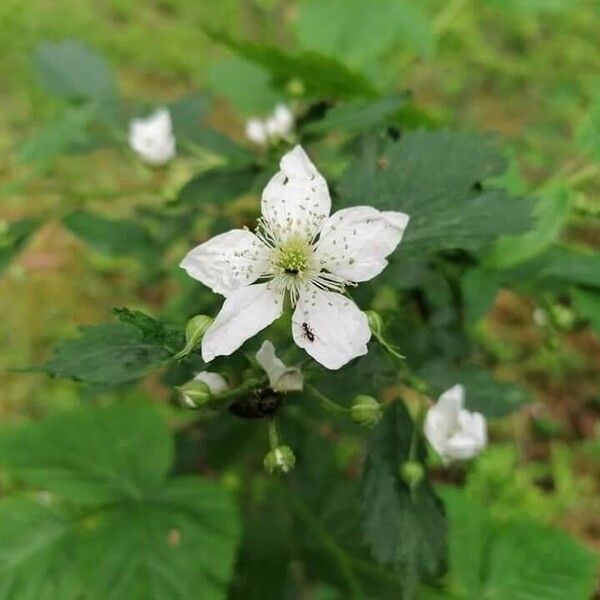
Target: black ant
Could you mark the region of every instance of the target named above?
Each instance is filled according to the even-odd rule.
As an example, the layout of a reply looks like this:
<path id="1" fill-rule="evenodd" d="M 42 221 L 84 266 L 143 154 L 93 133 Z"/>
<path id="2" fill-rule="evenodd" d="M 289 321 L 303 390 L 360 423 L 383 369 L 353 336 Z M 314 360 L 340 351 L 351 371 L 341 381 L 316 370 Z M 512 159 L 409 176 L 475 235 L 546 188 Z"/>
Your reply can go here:
<path id="1" fill-rule="evenodd" d="M 315 342 L 315 335 L 313 330 L 309 327 L 308 323 L 304 322 L 303 322 L 301 326 L 305 337 L 311 342 Z"/>

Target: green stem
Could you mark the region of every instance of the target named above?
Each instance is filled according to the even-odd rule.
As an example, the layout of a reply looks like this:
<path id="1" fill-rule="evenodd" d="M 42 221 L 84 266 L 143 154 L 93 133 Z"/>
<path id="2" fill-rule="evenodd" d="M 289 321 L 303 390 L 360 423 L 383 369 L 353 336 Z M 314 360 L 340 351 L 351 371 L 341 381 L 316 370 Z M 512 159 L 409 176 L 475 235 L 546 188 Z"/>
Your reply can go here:
<path id="1" fill-rule="evenodd" d="M 268 422 L 268 430 L 270 449 L 273 450 L 277 449 L 280 445 L 280 442 L 275 420 L 271 418 Z"/>
<path id="2" fill-rule="evenodd" d="M 307 528 L 322 545 L 325 550 L 329 553 L 345 581 L 351 598 L 355 600 L 360 600 L 365 598 L 358 580 L 354 572 L 351 560 L 347 553 L 323 527 L 319 521 L 315 518 L 310 510 L 302 501 L 297 494 L 290 493 L 286 488 L 285 492 L 288 502 L 301 520 L 306 524 Z"/>
<path id="3" fill-rule="evenodd" d="M 334 402 L 324 395 L 316 388 L 310 384 L 305 383 L 304 388 L 307 393 L 319 402 L 324 409 L 333 414 L 347 416 L 351 410 Z"/>

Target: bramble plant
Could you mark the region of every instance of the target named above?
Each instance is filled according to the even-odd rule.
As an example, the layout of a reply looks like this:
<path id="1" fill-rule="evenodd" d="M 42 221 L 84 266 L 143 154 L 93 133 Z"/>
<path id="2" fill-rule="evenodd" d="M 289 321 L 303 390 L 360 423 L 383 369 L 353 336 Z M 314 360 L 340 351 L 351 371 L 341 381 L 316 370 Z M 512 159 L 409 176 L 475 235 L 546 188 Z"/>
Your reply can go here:
<path id="1" fill-rule="evenodd" d="M 336 54 L 308 49 L 292 52 L 236 40 L 221 31 L 207 30 L 207 35 L 268 79 L 270 107 L 239 121 L 238 142 L 208 125 L 212 96 L 198 93 L 168 103 L 132 105 L 124 100 L 104 58 L 79 41 L 46 42 L 37 51 L 34 63 L 43 88 L 63 102 L 64 115 L 28 141 L 27 152 L 43 171 L 62 154 L 106 149 L 158 179 L 172 177 L 169 198 L 156 205 L 128 207 L 132 217 L 116 219 L 79 203 L 49 215 L 100 255 L 130 259 L 146 289 L 167 286 L 169 297 L 155 310 L 118 307 L 111 322 L 83 326 L 77 336 L 60 342 L 41 369 L 51 377 L 76 380 L 94 402 L 36 423 L 0 428 L 0 465 L 7 470 L 10 493 L 0 501 L 0 597 L 60 599 L 323 598 L 586 598 L 593 588 L 596 557 L 560 531 L 529 521 L 500 520 L 463 493 L 434 481 L 463 478 L 488 444 L 488 425 L 531 402 L 527 390 L 515 382 L 499 380 L 475 330 L 501 287 L 518 290 L 552 313 L 556 327 L 590 319 L 597 325 L 600 258 L 554 241 L 567 212 L 556 196 L 524 197 L 505 191 L 507 163 L 497 137 L 437 129 L 408 93 L 384 90 Z M 2 234 L 0 265 L 5 266 L 44 220 L 15 220 Z M 320 11 L 313 2 L 299 23 L 302 28 Z M 557 298 L 571 298 L 576 313 L 561 311 Z"/>

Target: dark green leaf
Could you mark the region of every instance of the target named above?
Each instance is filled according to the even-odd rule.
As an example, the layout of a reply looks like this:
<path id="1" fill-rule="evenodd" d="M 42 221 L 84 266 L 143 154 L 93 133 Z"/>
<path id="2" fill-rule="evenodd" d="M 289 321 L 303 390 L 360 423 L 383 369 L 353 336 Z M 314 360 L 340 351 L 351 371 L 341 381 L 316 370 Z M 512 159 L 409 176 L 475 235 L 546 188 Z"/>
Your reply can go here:
<path id="1" fill-rule="evenodd" d="M 67 40 L 60 42 L 44 42 L 37 48 L 34 58 L 34 64 L 43 87 L 49 92 L 67 100 L 81 102 L 90 102 L 96 104 L 101 114 L 108 119 L 113 121 L 118 117 L 119 105 L 119 97 L 116 83 L 109 66 L 104 58 L 84 43 L 77 40 Z"/>
<path id="2" fill-rule="evenodd" d="M 195 132 L 200 129 L 202 120 L 206 115 L 210 107 L 211 101 L 209 97 L 203 93 L 193 93 L 167 105 L 172 119 L 173 132 L 178 143 L 184 142 L 188 140 L 194 140 Z"/>
<path id="3" fill-rule="evenodd" d="M 30 237 L 36 230 L 40 224 L 39 220 L 26 218 L 9 223 L 0 233 L 0 272 L 6 268 L 10 262 L 25 245 Z"/>
<path id="4" fill-rule="evenodd" d="M 387 139 L 380 143 L 375 137 L 366 138 L 361 156 L 350 164 L 339 185 L 340 201 L 343 206 L 371 204 L 381 209 L 401 210 L 410 216 L 410 222 L 398 252 L 414 254 L 452 249 L 479 250 L 491 244 L 497 236 L 519 233 L 527 229 L 530 223 L 531 202 L 523 199 L 518 200 L 510 197 L 500 190 L 481 187 L 481 182 L 502 172 L 505 164 L 492 139 L 466 134 L 421 131 L 407 133 L 397 142 Z"/>
<path id="5" fill-rule="evenodd" d="M 164 479 L 173 461 L 172 440 L 159 413 L 149 407 L 116 405 L 103 410 L 83 410 L 54 416 L 42 422 L 0 429 L 0 463 L 31 483 L 76 502 L 91 504 L 102 504 L 122 500 L 136 500 L 157 489 Z"/>
<path id="6" fill-rule="evenodd" d="M 401 465 L 408 460 L 414 426 L 403 403 L 397 402 L 387 409 L 381 422 L 374 431 L 368 447 L 367 461 L 364 476 L 364 521 L 365 535 L 375 557 L 381 563 L 391 565 L 402 574 L 407 596 L 413 594 L 419 580 L 440 576 L 445 567 L 446 555 L 446 525 L 443 508 L 428 482 L 422 482 L 412 494 L 400 477 L 399 470 Z M 418 454 L 422 460 L 424 449 L 421 444 Z"/>
<path id="7" fill-rule="evenodd" d="M 336 60 L 313 51 L 304 52 L 297 54 L 289 54 L 278 48 L 261 45 L 255 45 L 248 42 L 235 40 L 224 32 L 210 30 L 206 31 L 214 41 L 225 46 L 246 60 L 261 67 L 270 73 L 276 86 L 284 87 L 294 79 L 303 86 L 305 92 L 308 96 L 315 97 L 349 98 L 374 96 L 376 92 L 371 83 L 362 75 L 349 69 Z"/>
<path id="8" fill-rule="evenodd" d="M 77 211 L 64 217 L 63 222 L 69 230 L 97 251 L 112 257 L 129 256 L 134 256 L 143 261 L 150 267 L 155 267 L 159 260 L 159 250 L 150 233 L 141 225 L 133 221 L 125 219 L 115 219 L 106 217 L 86 211 Z"/>
<path id="9" fill-rule="evenodd" d="M 108 385 L 117 385 L 139 379 L 166 360 L 169 355 L 162 346 L 144 341 L 143 334 L 136 327 L 123 323 L 81 327 L 81 335 L 77 338 L 63 342 L 56 347 L 53 356 L 42 368 L 49 374 L 56 377 L 65 377 L 93 384 Z"/>
<path id="10" fill-rule="evenodd" d="M 473 324 L 480 320 L 490 310 L 495 299 L 502 285 L 503 280 L 501 276 L 496 272 L 477 267 L 469 270 L 462 278 L 462 290 L 464 302 L 464 307 L 465 319 L 468 324 Z"/>
<path id="11" fill-rule="evenodd" d="M 251 190 L 252 183 L 257 175 L 253 167 L 248 166 L 234 169 L 226 168 L 219 168 L 207 171 L 193 178 L 183 186 L 173 204 L 182 205 L 210 206 L 231 201 Z"/>
<path id="12" fill-rule="evenodd" d="M 352 132 L 364 131 L 378 125 L 384 124 L 408 102 L 408 94 L 397 94 L 372 101 L 355 101 L 337 106 L 329 110 L 322 120 L 310 122 L 303 130 L 304 133 L 326 133 L 336 130 L 342 130 Z"/>
<path id="13" fill-rule="evenodd" d="M 490 419 L 506 415 L 520 408 L 531 401 L 526 389 L 516 384 L 501 382 L 494 379 L 487 369 L 470 365 L 459 366 L 445 362 L 439 361 L 430 363 L 420 371 L 420 375 L 429 383 L 435 394 L 439 396 L 442 392 L 459 383 L 465 386 L 466 392 L 466 407 L 470 410 L 479 412 Z"/>

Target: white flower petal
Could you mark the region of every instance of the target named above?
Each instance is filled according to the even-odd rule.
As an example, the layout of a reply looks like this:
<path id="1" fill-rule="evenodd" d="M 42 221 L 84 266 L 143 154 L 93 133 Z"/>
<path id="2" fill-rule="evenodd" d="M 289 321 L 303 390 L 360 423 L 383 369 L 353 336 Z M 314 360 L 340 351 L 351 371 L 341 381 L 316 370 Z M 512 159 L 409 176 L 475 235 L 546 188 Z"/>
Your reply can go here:
<path id="1" fill-rule="evenodd" d="M 297 368 L 287 366 L 276 356 L 274 346 L 270 341 L 265 340 L 256 354 L 257 360 L 268 376 L 271 388 L 275 391 L 283 392 L 292 391 L 300 391 L 303 387 L 303 377 L 301 371 Z"/>
<path id="2" fill-rule="evenodd" d="M 236 350 L 247 340 L 266 327 L 281 315 L 283 310 L 283 293 L 274 291 L 269 283 L 264 283 L 243 287 L 234 291 L 228 295 L 218 315 L 203 337 L 202 344 L 202 358 L 206 363 L 218 356 L 226 356 L 231 354 Z"/>
<path id="3" fill-rule="evenodd" d="M 164 165 L 176 155 L 176 142 L 172 130 L 172 123 L 170 113 L 166 108 L 161 108 L 145 119 L 132 119 L 129 128 L 129 143 L 132 149 L 147 163 L 157 166 Z"/>
<path id="4" fill-rule="evenodd" d="M 270 252 L 266 245 L 251 232 L 246 230 L 236 229 L 224 233 L 214 237 L 190 251 L 179 265 L 192 277 L 200 281 L 215 292 L 226 296 L 235 290 L 252 283 L 264 272 Z"/>
<path id="5" fill-rule="evenodd" d="M 319 290 L 313 286 L 301 292 L 293 316 L 292 330 L 294 341 L 317 361 L 327 368 L 334 370 L 341 367 L 351 360 L 367 353 L 367 344 L 371 335 L 366 315 L 349 299 L 341 294 Z"/>
<path id="6" fill-rule="evenodd" d="M 266 125 L 260 118 L 251 118 L 246 121 L 245 130 L 246 136 L 250 141 L 259 145 L 265 145 L 268 139 L 268 134 Z"/>
<path id="7" fill-rule="evenodd" d="M 472 413 L 463 408 L 464 404 L 465 391 L 463 385 L 455 385 L 441 395 L 438 401 L 427 413 L 424 424 L 424 434 L 431 445 L 445 463 L 455 460 L 463 460 L 471 458 L 480 452 L 487 445 L 487 426 L 484 416 L 478 413 Z"/>
<path id="8" fill-rule="evenodd" d="M 284 239 L 299 235 L 312 240 L 320 230 L 330 213 L 331 201 L 326 181 L 317 170 L 301 147 L 298 145 L 281 159 L 280 166 L 281 170 L 269 181 L 262 194 L 262 215 L 266 222 Z"/>
<path id="9" fill-rule="evenodd" d="M 267 128 L 272 133 L 281 137 L 286 137 L 291 133 L 294 123 L 294 115 L 288 106 L 284 104 L 278 104 L 275 108 L 271 117 L 267 121 Z"/>
<path id="10" fill-rule="evenodd" d="M 201 371 L 192 379 L 205 383 L 213 395 L 218 395 L 228 390 L 228 384 L 224 377 L 218 373 L 206 371 Z"/>
<path id="11" fill-rule="evenodd" d="M 321 266 L 327 270 L 348 280 L 357 282 L 370 280 L 381 272 L 388 264 L 386 257 L 393 252 L 401 240 L 409 220 L 408 214 L 393 211 L 381 212 L 374 208 L 366 206 L 360 206 L 340 210 L 332 215 L 323 226 L 315 255 Z"/>

